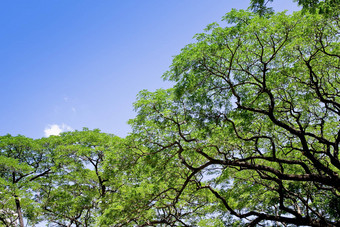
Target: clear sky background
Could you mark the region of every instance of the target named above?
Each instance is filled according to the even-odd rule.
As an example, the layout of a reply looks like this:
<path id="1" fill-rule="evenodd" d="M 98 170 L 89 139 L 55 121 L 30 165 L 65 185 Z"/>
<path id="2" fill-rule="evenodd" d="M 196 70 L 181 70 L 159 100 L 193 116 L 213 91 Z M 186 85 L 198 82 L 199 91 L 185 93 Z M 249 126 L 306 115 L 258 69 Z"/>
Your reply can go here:
<path id="1" fill-rule="evenodd" d="M 130 129 L 126 122 L 135 116 L 132 105 L 139 91 L 145 89 L 153 91 L 158 88 L 169 88 L 171 84 L 162 80 L 161 76 L 170 66 L 173 56 L 179 53 L 184 46 L 194 41 L 192 37 L 203 30 L 210 23 L 219 22 L 222 16 L 233 8 L 245 9 L 250 5 L 248 0 L 97 0 L 2 0 L 0 4 L 0 98 L 0 135 L 10 134 L 14 135 L 21 134 L 29 137 L 38 138 L 64 130 L 81 130 L 84 126 L 91 129 L 98 128 L 105 132 L 112 133 L 122 137 L 126 136 Z M 274 0 L 273 6 L 276 11 L 288 10 L 291 12 L 299 8 L 290 0 Z"/>

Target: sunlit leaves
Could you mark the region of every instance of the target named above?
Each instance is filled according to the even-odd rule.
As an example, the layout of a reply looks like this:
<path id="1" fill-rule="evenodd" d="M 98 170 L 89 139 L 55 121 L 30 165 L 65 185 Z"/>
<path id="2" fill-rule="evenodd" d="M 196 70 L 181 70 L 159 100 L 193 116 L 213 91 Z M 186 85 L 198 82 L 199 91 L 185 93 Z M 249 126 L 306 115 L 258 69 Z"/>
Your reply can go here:
<path id="1" fill-rule="evenodd" d="M 132 137 L 138 156 L 136 163 L 146 166 L 144 171 L 154 169 L 153 175 L 148 178 L 149 184 L 158 184 L 157 175 L 166 176 L 167 182 L 155 197 L 149 196 L 153 206 L 146 209 L 158 211 L 165 207 L 178 220 L 174 220 L 167 216 L 156 216 L 158 221 L 182 224 L 192 224 L 221 223 L 230 224 L 244 218 L 251 225 L 258 223 L 268 224 L 274 220 L 284 223 L 308 225 L 320 221 L 334 223 L 335 216 L 322 216 L 316 214 L 329 205 L 311 204 L 321 196 L 329 197 L 330 193 L 322 189 L 333 190 L 334 195 L 338 197 L 333 180 L 339 182 L 338 132 L 339 128 L 339 85 L 337 69 L 339 52 L 334 52 L 339 44 L 337 19 L 315 15 L 296 13 L 290 16 L 280 13 L 263 17 L 246 11 L 233 10 L 225 16 L 224 20 L 233 24 L 224 28 L 215 23 L 208 26 L 205 33 L 198 34 L 196 43 L 187 45 L 174 59 L 169 71 L 162 77 L 176 82 L 173 89 L 152 92 L 142 91 L 135 105 L 138 114 L 136 118 L 130 121 L 134 130 Z M 193 211 L 196 216 L 182 216 L 180 212 L 170 211 L 177 205 Z M 304 219 L 309 213 L 315 215 L 310 219 Z M 213 219 L 204 219 L 211 214 Z M 167 201 L 167 205 L 157 206 Z M 201 209 L 200 205 L 210 208 Z M 207 194 L 195 194 L 203 191 Z"/>

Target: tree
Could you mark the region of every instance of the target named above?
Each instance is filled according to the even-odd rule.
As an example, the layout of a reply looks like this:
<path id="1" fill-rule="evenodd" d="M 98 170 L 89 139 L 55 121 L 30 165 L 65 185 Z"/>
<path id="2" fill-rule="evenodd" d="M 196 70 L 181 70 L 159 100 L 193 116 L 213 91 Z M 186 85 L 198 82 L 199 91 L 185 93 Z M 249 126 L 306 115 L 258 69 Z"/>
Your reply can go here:
<path id="1" fill-rule="evenodd" d="M 113 156 L 114 150 L 112 149 L 119 139 L 115 136 L 110 134 L 102 133 L 98 129 L 94 130 L 89 130 L 85 128 L 83 131 L 66 132 L 57 137 L 60 141 L 59 145 L 55 147 L 56 159 L 58 168 L 41 189 L 39 193 L 40 194 L 42 211 L 45 220 L 52 224 L 56 224 L 56 226 L 94 226 L 98 218 L 101 214 L 100 204 L 105 202 L 105 196 L 115 190 L 112 185 L 106 186 L 107 180 L 103 173 L 103 169 L 104 157 L 109 153 Z"/>
<path id="2" fill-rule="evenodd" d="M 34 140 L 20 135 L 15 137 L 10 135 L 0 136 L 0 193 L 1 195 L 0 200 L 2 205 L 0 213 L 0 221 L 6 226 L 13 226 L 17 221 L 20 227 L 24 227 L 24 216 L 29 224 L 34 225 L 39 221 L 39 207 L 37 204 L 36 195 L 35 191 L 39 190 L 41 181 L 52 173 L 52 170 L 54 163 L 52 158 L 53 154 L 52 150 L 48 149 L 44 145 L 43 140 Z"/>
<path id="3" fill-rule="evenodd" d="M 102 133 L 98 130 L 89 130 L 85 128 L 83 131 L 66 132 L 58 136 L 51 136 L 47 138 L 33 139 L 22 136 L 14 136 L 8 135 L 0 137 L 0 225 L 8 226 L 25 226 L 25 222 L 31 226 L 35 226 L 41 219 L 52 225 L 61 226 L 94 226 L 98 218 L 106 207 L 99 204 L 105 204 L 105 197 L 116 190 L 115 184 L 106 185 L 107 180 L 104 175 L 103 170 L 104 157 L 109 153 L 112 160 L 117 152 L 113 149 L 120 139 L 110 134 Z M 110 177 L 114 177 L 111 172 Z"/>
<path id="4" fill-rule="evenodd" d="M 208 26 L 205 33 L 196 35 L 197 42 L 186 46 L 179 55 L 175 57 L 169 71 L 163 77 L 176 83 L 173 89 L 141 92 L 135 106 L 138 116 L 130 122 L 133 127 L 133 133 L 128 139 L 128 147 L 133 152 L 136 174 L 132 174 L 130 188 L 121 199 L 120 217 L 110 221 L 109 217 L 115 213 L 111 208 L 105 214 L 107 223 L 118 225 L 156 226 L 162 224 L 173 226 L 219 226 L 226 225 L 271 226 L 276 225 L 293 226 L 340 226 L 340 167 L 339 154 L 340 132 L 340 90 L 339 69 L 340 65 L 339 18 L 298 12 L 291 15 L 279 13 L 264 17 L 242 10 L 233 10 L 223 18 L 230 26 L 222 27 L 215 23 Z M 131 208 L 131 201 L 135 203 L 139 196 L 141 201 Z"/>

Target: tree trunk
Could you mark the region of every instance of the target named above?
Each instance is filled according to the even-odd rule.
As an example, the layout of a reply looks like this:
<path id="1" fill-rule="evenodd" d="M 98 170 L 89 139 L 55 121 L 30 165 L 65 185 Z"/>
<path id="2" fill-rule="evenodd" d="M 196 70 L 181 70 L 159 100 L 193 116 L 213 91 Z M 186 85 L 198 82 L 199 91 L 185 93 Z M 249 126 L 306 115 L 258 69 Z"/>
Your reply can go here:
<path id="1" fill-rule="evenodd" d="M 17 211 L 19 221 L 19 225 L 20 227 L 24 227 L 24 223 L 21 209 L 20 200 L 18 196 L 16 194 L 15 196 L 15 200 Z"/>

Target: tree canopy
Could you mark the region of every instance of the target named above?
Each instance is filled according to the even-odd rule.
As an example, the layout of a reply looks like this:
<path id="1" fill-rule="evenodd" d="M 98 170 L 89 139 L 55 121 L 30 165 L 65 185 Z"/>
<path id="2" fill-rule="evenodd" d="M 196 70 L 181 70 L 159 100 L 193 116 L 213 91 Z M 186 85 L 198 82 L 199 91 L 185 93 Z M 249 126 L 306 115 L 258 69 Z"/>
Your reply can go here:
<path id="1" fill-rule="evenodd" d="M 127 138 L 121 138 L 95 130 L 77 131 L 35 140 L 20 136 L 15 137 L 8 135 L 0 137 L 0 193 L 1 197 L 0 220 L 4 226 L 12 226 L 25 220 L 32 226 L 43 219 L 56 226 L 321 226 L 340 226 L 340 157 L 339 153 L 340 133 L 340 68 L 339 16 L 296 12 L 289 16 L 283 12 L 264 16 L 244 10 L 233 10 L 222 17 L 227 26 L 221 26 L 216 23 L 208 25 L 204 33 L 196 34 L 196 42 L 188 45 L 174 58 L 169 70 L 162 78 L 175 82 L 175 86 L 170 89 L 160 89 L 154 92 L 141 91 L 134 106 L 138 115 L 129 122 L 133 130 Z"/>
<path id="2" fill-rule="evenodd" d="M 157 185 L 162 176 L 167 176 L 167 183 L 157 191 L 157 198 L 150 199 L 150 205 L 161 211 L 156 220 L 173 225 L 251 225 L 261 224 L 267 226 L 277 223 L 285 225 L 338 226 L 340 206 L 339 150 L 340 134 L 339 121 L 340 107 L 339 84 L 339 19 L 335 17 L 327 19 L 320 15 L 295 13 L 289 16 L 281 12 L 266 18 L 245 11 L 234 10 L 225 16 L 224 20 L 233 26 L 223 27 L 213 24 L 208 26 L 206 32 L 196 36 L 197 42 L 186 46 L 174 60 L 170 69 L 163 77 L 177 83 L 173 89 L 151 92 L 143 91 L 135 105 L 138 112 L 137 118 L 131 121 L 139 144 L 135 147 L 144 148 L 141 155 L 146 164 L 155 165 L 150 185 Z"/>
<path id="3" fill-rule="evenodd" d="M 44 220 L 57 226 L 93 226 L 99 214 L 100 200 L 105 197 L 106 193 L 115 189 L 113 184 L 105 186 L 106 179 L 103 172 L 104 156 L 110 150 L 110 157 L 114 156 L 114 151 L 119 138 L 109 134 L 102 133 L 98 130 L 91 130 L 86 129 L 82 131 L 68 132 L 60 135 L 35 140 L 21 136 L 14 137 L 9 135 L 0 137 L 0 182 L 1 205 L 0 210 L 0 226 L 16 226 L 17 221 L 20 226 L 24 226 L 24 218 L 29 226 L 35 226 L 39 221 Z"/>
<path id="4" fill-rule="evenodd" d="M 340 0 L 294 0 L 292 1 L 297 2 L 297 4 L 303 8 L 303 11 L 308 11 L 312 13 L 318 13 L 326 15 L 333 14 L 335 9 L 339 10 L 340 2 Z M 260 15 L 264 15 L 268 13 L 272 13 L 273 9 L 272 8 L 268 6 L 268 3 L 275 1 L 273 0 L 251 0 L 250 8 L 255 12 L 259 13 Z"/>

